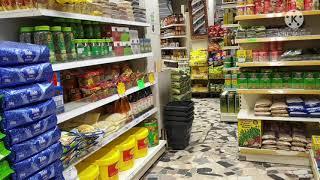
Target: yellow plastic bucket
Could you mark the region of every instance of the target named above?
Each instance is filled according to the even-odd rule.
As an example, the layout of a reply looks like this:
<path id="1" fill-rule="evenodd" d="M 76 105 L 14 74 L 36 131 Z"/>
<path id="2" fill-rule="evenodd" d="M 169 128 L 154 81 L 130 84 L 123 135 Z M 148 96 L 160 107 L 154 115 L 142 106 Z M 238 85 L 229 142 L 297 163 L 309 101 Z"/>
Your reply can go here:
<path id="1" fill-rule="evenodd" d="M 147 128 L 141 127 L 136 127 L 132 129 L 132 132 L 135 137 L 136 141 L 135 150 L 135 154 L 134 154 L 136 159 L 144 157 L 148 154 L 148 136 L 149 132 Z"/>
<path id="2" fill-rule="evenodd" d="M 120 157 L 120 153 L 118 149 L 116 148 L 112 148 L 114 149 L 111 149 L 102 157 L 95 162 L 99 167 L 99 180 L 118 180 L 119 178 L 119 169 L 118 164 Z"/>
<path id="3" fill-rule="evenodd" d="M 99 167 L 97 165 L 93 164 L 90 165 L 86 167 L 88 168 L 86 168 L 79 173 L 78 174 L 80 180 L 98 180 L 99 172 Z"/>
<path id="4" fill-rule="evenodd" d="M 134 156 L 135 140 L 134 136 L 128 136 L 130 137 L 121 136 L 117 142 L 121 142 L 115 147 L 117 147 L 120 153 L 119 166 L 119 170 L 121 171 L 125 171 L 133 167 L 134 165 Z"/>

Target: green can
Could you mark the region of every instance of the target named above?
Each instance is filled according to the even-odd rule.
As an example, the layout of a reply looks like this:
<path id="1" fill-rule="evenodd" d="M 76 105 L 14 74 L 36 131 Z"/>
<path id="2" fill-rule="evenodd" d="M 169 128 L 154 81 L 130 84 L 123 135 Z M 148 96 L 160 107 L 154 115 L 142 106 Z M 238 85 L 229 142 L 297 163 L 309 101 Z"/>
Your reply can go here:
<path id="1" fill-rule="evenodd" d="M 148 139 L 149 143 L 149 147 L 153 147 L 158 145 L 159 143 L 159 139 L 158 124 L 156 119 L 154 119 L 151 121 L 143 123 L 143 125 L 141 125 L 149 130 Z"/>

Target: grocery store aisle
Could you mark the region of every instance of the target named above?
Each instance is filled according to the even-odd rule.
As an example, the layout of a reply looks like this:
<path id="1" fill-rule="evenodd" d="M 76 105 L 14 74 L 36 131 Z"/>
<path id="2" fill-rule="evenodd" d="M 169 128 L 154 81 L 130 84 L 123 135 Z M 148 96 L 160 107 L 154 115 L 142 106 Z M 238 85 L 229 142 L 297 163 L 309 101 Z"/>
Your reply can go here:
<path id="1" fill-rule="evenodd" d="M 311 168 L 303 167 L 265 163 L 255 163 L 237 160 L 238 158 L 237 137 L 237 128 L 236 124 L 223 123 L 219 121 L 220 117 L 219 113 L 220 109 L 219 104 L 219 99 L 211 99 L 192 99 L 195 103 L 195 118 L 193 124 L 190 146 L 184 150 L 176 151 L 170 150 L 165 154 L 163 156 L 146 175 L 144 179 L 151 180 L 158 180 L 193 179 L 201 180 L 212 179 L 243 180 L 265 180 L 272 179 L 276 180 L 299 179 L 312 179 Z"/>

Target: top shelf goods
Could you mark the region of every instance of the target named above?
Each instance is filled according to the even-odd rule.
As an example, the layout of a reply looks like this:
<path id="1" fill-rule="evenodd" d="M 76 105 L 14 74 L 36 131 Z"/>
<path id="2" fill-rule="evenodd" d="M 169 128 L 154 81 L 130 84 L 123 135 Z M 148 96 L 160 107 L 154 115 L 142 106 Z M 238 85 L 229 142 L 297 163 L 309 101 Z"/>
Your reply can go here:
<path id="1" fill-rule="evenodd" d="M 305 0 L 284 0 L 273 2 L 271 2 L 271 0 L 262 1 L 258 0 L 243 0 L 236 2 L 238 3 L 237 8 L 237 15 L 235 19 L 240 21 L 243 20 L 266 19 L 271 18 L 284 17 L 286 16 L 286 12 L 291 11 L 301 11 L 302 14 L 307 16 L 312 15 L 318 15 L 320 14 L 319 7 L 319 1 Z"/>
<path id="2" fill-rule="evenodd" d="M 139 26 L 146 27 L 150 25 L 146 21 L 145 9 L 139 7 L 134 5 L 128 2 L 110 3 L 91 3 L 87 2 L 83 3 L 72 3 L 66 2 L 65 4 L 61 4 L 56 1 L 38 1 L 37 3 L 33 3 L 33 1 L 26 0 L 23 4 L 16 1 L 8 1 L 11 2 L 1 6 L 4 11 L 0 13 L 0 19 L 22 18 L 29 17 L 53 17 L 70 18 L 74 19 L 94 21 L 101 22 L 134 26 Z"/>

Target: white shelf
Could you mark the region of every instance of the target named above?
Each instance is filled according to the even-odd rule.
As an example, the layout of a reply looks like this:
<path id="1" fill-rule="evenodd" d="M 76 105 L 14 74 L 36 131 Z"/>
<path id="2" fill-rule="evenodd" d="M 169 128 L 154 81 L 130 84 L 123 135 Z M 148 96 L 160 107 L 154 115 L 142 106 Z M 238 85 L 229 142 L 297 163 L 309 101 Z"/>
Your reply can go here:
<path id="1" fill-rule="evenodd" d="M 183 27 L 186 25 L 184 24 L 172 24 L 170 25 L 169 25 L 161 27 L 161 29 L 165 29 L 173 27 Z"/>
<path id="2" fill-rule="evenodd" d="M 220 27 L 225 28 L 236 28 L 240 27 L 240 24 L 224 24 Z"/>
<path id="3" fill-rule="evenodd" d="M 77 102 L 79 101 L 67 103 L 64 105 L 65 109 L 65 112 L 57 115 L 58 120 L 58 124 L 66 121 L 70 119 L 78 116 L 95 109 L 120 99 L 120 95 L 116 94 L 114 95 L 113 95 L 104 99 L 94 102 Z M 140 90 L 138 87 L 134 87 L 129 89 L 125 92 L 125 95 L 127 95 L 131 94 Z M 145 86 L 146 87 L 152 86 L 154 84 L 146 83 Z"/>
<path id="4" fill-rule="evenodd" d="M 263 116 L 256 116 L 254 115 L 254 111 L 252 110 L 241 109 L 239 113 L 238 114 L 238 119 L 245 120 L 262 120 L 279 121 L 284 121 L 301 122 L 316 122 L 320 123 L 320 118 L 316 118 L 300 117 L 281 117 Z"/>
<path id="5" fill-rule="evenodd" d="M 238 46 L 224 46 L 220 48 L 223 50 L 236 50 L 241 48 Z"/>
<path id="6" fill-rule="evenodd" d="M 237 114 L 235 113 L 221 113 L 220 121 L 225 122 L 238 122 L 237 118 Z"/>
<path id="7" fill-rule="evenodd" d="M 224 9 L 236 8 L 237 7 L 237 3 L 233 4 L 229 3 L 231 4 L 225 4 L 221 5 L 221 8 Z"/>
<path id="8" fill-rule="evenodd" d="M 188 48 L 186 47 L 165 47 L 161 48 L 161 50 L 183 50 Z"/>
<path id="9" fill-rule="evenodd" d="M 108 144 L 132 128 L 137 125 L 144 120 L 152 115 L 157 112 L 157 109 L 155 107 L 147 112 L 131 121 L 131 122 L 126 124 L 126 125 L 119 129 L 117 131 L 105 138 L 99 143 L 95 146 L 87 150 L 88 153 L 87 154 L 71 164 L 69 167 L 72 167 L 76 165 L 90 156 L 96 152 L 100 149 Z M 68 171 L 69 168 L 67 168 L 63 171 Z"/>
<path id="10" fill-rule="evenodd" d="M 186 35 L 171 35 L 173 36 L 169 36 L 161 37 L 161 39 L 167 39 L 180 38 L 186 38 Z"/>
<path id="11" fill-rule="evenodd" d="M 188 63 L 187 60 L 181 60 L 183 59 L 178 60 L 174 60 L 162 59 L 164 62 L 168 62 L 179 63 Z"/>
<path id="12" fill-rule="evenodd" d="M 149 148 L 147 156 L 139 159 L 136 159 L 134 163 L 134 167 L 133 168 L 126 171 L 120 173 L 119 176 L 119 180 L 127 180 L 140 179 L 144 174 L 159 158 L 165 151 L 166 140 L 160 140 L 158 145 L 154 147 L 150 148 Z"/>
<path id="13" fill-rule="evenodd" d="M 6 11 L 0 12 L 0 19 L 24 18 L 29 17 L 52 17 L 69 18 L 83 20 L 102 22 L 116 24 L 127 25 L 134 26 L 149 27 L 150 25 L 151 24 L 147 23 L 132 21 L 117 19 L 109 18 L 100 16 L 96 16 L 83 14 L 74 13 L 58 11 L 54 10 L 44 9 L 37 9 L 35 8 L 33 9 L 18 10 Z"/>
<path id="14" fill-rule="evenodd" d="M 142 54 L 137 54 L 125 56 L 105 57 L 107 58 L 92 59 L 80 61 L 66 62 L 65 63 L 53 64 L 52 67 L 54 71 L 59 71 L 69 69 L 84 67 L 97 65 L 104 64 L 112 63 L 130 60 L 142 58 L 151 57 L 153 56 L 153 53 L 144 53 Z"/>

